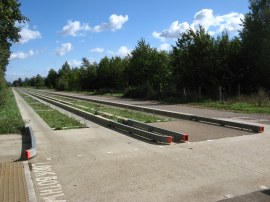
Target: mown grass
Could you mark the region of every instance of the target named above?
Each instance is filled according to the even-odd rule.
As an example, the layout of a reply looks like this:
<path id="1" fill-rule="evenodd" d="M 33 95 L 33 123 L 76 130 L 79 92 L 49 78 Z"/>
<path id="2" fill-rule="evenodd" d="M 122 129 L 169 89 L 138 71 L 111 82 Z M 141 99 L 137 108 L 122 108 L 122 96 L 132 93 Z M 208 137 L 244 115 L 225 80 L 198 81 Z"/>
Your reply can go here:
<path id="1" fill-rule="evenodd" d="M 50 127 L 56 130 L 59 130 L 67 128 L 81 128 L 86 126 L 73 118 L 69 117 L 50 107 L 22 93 L 19 94 L 23 97 L 23 98 L 36 112 Z"/>
<path id="2" fill-rule="evenodd" d="M 7 94 L 5 104 L 0 106 L 0 134 L 7 134 L 16 133 L 20 133 L 23 131 L 25 123 L 23 121 L 19 110 L 13 93 L 11 88 L 9 88 Z"/>
<path id="3" fill-rule="evenodd" d="M 77 107 L 94 114 L 99 115 L 103 115 L 102 112 L 108 113 L 113 115 L 113 117 L 106 117 L 112 119 L 117 120 L 116 116 L 119 116 L 125 118 L 131 119 L 142 122 L 147 123 L 163 122 L 171 120 L 170 118 L 166 118 L 150 114 L 147 113 L 134 111 L 115 107 L 111 107 L 103 105 L 96 104 L 89 102 L 79 100 L 75 99 L 72 99 L 54 95 L 53 97 L 57 99 L 69 102 L 71 102 L 73 106 Z"/>
<path id="4" fill-rule="evenodd" d="M 240 102 L 234 101 L 236 102 L 230 102 L 224 103 L 216 101 L 207 101 L 209 102 L 198 103 L 200 104 L 196 103 L 195 105 L 212 108 L 219 110 L 224 110 L 242 113 L 247 113 L 251 114 L 258 113 L 266 114 L 270 114 L 270 104 L 266 104 L 259 106 L 259 105 L 255 103 Z"/>
<path id="5" fill-rule="evenodd" d="M 241 113 L 254 114 L 270 114 L 270 103 L 269 101 L 265 101 L 261 104 L 260 104 L 252 98 L 251 100 L 251 97 L 244 97 L 246 98 L 236 99 L 231 99 L 225 102 L 213 101 L 205 101 L 200 103 L 196 103 L 188 104 L 192 106 L 197 106 L 210 108 L 219 110 L 223 110 Z"/>

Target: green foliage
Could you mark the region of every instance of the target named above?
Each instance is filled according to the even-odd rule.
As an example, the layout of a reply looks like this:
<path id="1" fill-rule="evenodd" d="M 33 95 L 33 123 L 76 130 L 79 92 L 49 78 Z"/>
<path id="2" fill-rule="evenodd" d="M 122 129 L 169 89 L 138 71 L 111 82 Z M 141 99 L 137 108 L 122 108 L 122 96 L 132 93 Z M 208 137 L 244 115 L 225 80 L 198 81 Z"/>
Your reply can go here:
<path id="1" fill-rule="evenodd" d="M 253 91 L 257 90 L 259 87 L 270 88 L 270 59 L 269 55 L 270 51 L 270 4 L 269 0 L 250 0 L 250 12 L 246 14 L 243 23 L 243 29 L 240 33 L 241 38 L 243 43 L 243 47 L 242 52 L 244 65 L 246 68 L 246 78 L 249 78 L 247 84 Z"/>
<path id="2" fill-rule="evenodd" d="M 50 69 L 48 75 L 45 80 L 45 83 L 47 87 L 54 89 L 56 87 L 56 83 L 58 76 L 57 72 L 53 69 Z"/>
<path id="3" fill-rule="evenodd" d="M 66 127 L 69 128 L 80 128 L 85 127 L 85 126 L 73 118 L 69 117 L 50 107 L 41 103 L 30 97 L 22 93 L 20 94 L 25 100 L 36 112 L 50 127 L 55 129 L 58 130 L 65 129 Z"/>
<path id="4" fill-rule="evenodd" d="M 246 101 L 241 102 L 233 101 L 227 103 L 223 103 L 211 101 L 212 102 L 207 102 L 199 104 L 194 104 L 203 106 L 220 110 L 226 110 L 235 112 L 250 113 L 250 114 L 255 113 L 266 114 L 270 114 L 270 106 L 269 102 L 264 105 L 259 106 L 258 104 L 254 103 L 250 103 Z"/>
<path id="5" fill-rule="evenodd" d="M 8 89 L 7 88 L 5 97 L 6 101 L 0 108 L 0 134 L 15 133 L 21 133 L 24 127 L 24 123 L 21 116 L 18 108 L 16 102 L 14 95 L 11 89 Z"/>
<path id="6" fill-rule="evenodd" d="M 44 78 L 43 78 L 38 74 L 35 79 L 35 86 L 38 88 L 40 88 L 44 86 Z"/>
<path id="7" fill-rule="evenodd" d="M 126 96 L 139 97 L 143 97 L 150 98 L 159 97 L 163 95 L 167 89 L 169 80 L 169 76 L 171 72 L 170 59 L 169 54 L 164 51 L 159 52 L 157 49 L 150 47 L 150 44 L 147 44 L 144 39 L 141 39 L 135 49 L 131 53 L 129 60 L 129 64 L 125 71 L 126 77 L 126 81 L 129 87 L 126 92 Z"/>
<path id="8" fill-rule="evenodd" d="M 17 0 L 7 0 L 3 1 L 0 1 L 0 35 L 0 106 L 4 104 L 5 101 L 6 87 L 4 76 L 5 75 L 6 67 L 8 64 L 9 59 L 10 55 L 10 51 L 11 43 L 18 42 L 20 37 L 19 33 L 20 29 L 20 28 L 16 27 L 14 23 L 19 23 L 26 22 L 28 19 L 22 15 L 20 9 L 19 10 L 20 4 Z"/>
<path id="9" fill-rule="evenodd" d="M 207 33 L 204 28 L 200 27 L 196 32 L 191 29 L 181 35 L 181 36 L 176 43 L 176 46 L 173 47 L 172 61 L 174 69 L 173 68 L 174 81 L 177 87 L 178 88 L 189 87 L 193 87 L 195 88 L 199 86 L 203 88 L 215 86 L 217 82 L 215 76 L 216 65 L 215 54 L 215 42 L 214 38 Z"/>

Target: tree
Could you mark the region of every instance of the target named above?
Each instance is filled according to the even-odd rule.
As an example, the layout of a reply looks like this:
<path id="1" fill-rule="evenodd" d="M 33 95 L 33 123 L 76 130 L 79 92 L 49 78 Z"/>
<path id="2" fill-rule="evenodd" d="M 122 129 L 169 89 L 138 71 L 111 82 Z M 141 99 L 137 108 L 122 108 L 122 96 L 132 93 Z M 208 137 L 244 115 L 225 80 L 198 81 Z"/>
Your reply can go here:
<path id="1" fill-rule="evenodd" d="M 134 50 L 131 53 L 128 71 L 129 84 L 132 86 L 148 85 L 149 84 L 152 70 L 152 65 L 151 67 L 152 59 L 152 54 L 154 50 L 155 49 L 151 48 L 149 43 L 148 43 L 143 39 L 141 39 L 138 43 Z"/>
<path id="2" fill-rule="evenodd" d="M 128 65 L 125 69 L 126 78 L 131 89 L 126 94 L 130 96 L 137 97 L 145 97 L 149 98 L 160 97 L 164 91 L 167 86 L 168 77 L 170 72 L 170 59 L 169 54 L 164 51 L 159 52 L 156 48 L 152 48 L 148 42 L 147 44 L 143 38 L 138 43 L 136 47 L 131 53 L 129 57 Z"/>
<path id="3" fill-rule="evenodd" d="M 209 35 L 204 28 L 200 26 L 198 30 L 194 31 L 191 29 L 180 35 L 176 43 L 176 46 L 173 46 L 172 59 L 173 73 L 174 81 L 179 92 L 182 92 L 182 87 L 189 87 L 195 89 L 201 87 L 204 89 L 207 89 L 207 93 L 211 95 L 211 90 L 217 86 L 217 81 L 215 77 L 216 71 L 216 65 L 215 42 L 214 38 Z"/>
<path id="4" fill-rule="evenodd" d="M 4 100 L 6 84 L 4 77 L 6 69 L 10 55 L 10 48 L 12 43 L 18 42 L 20 37 L 19 32 L 20 32 L 20 28 L 15 26 L 16 22 L 20 23 L 28 21 L 28 19 L 21 14 L 20 7 L 20 2 L 19 4 L 17 0 L 7 0 L 3 1 L 0 1 L 0 20 L 1 18 L 0 25 L 0 78 L 0 105 L 4 103 Z"/>
<path id="5" fill-rule="evenodd" d="M 92 90 L 97 88 L 96 82 L 97 80 L 97 70 L 98 64 L 96 63 L 91 64 L 90 61 L 86 58 L 82 58 L 82 64 L 80 68 L 80 85 L 83 91 L 84 90 Z"/>
<path id="6" fill-rule="evenodd" d="M 45 83 L 48 88 L 53 88 L 53 90 L 56 86 L 56 83 L 58 76 L 57 72 L 53 69 L 50 69 L 48 75 L 45 80 Z"/>
<path id="7" fill-rule="evenodd" d="M 70 64 L 69 66 L 68 62 L 65 62 L 62 66 L 62 67 L 63 68 L 59 69 L 58 74 L 59 76 L 56 82 L 56 89 L 59 90 L 70 90 L 71 71 Z"/>
<path id="8" fill-rule="evenodd" d="M 98 66 L 97 71 L 97 82 L 98 80 L 97 84 L 99 88 L 105 88 L 109 86 L 110 74 L 110 59 L 107 57 L 105 57 L 101 59 Z"/>
<path id="9" fill-rule="evenodd" d="M 221 34 L 221 36 L 218 36 L 216 40 L 215 39 L 216 51 L 216 69 L 217 67 L 216 74 L 217 84 L 226 88 L 230 90 L 231 88 L 237 89 L 237 86 L 241 84 L 243 81 L 244 71 L 242 67 L 242 64 L 240 54 L 242 44 L 239 38 L 237 37 L 230 39 L 228 33 L 226 32 Z"/>
<path id="10" fill-rule="evenodd" d="M 38 74 L 35 79 L 35 86 L 36 88 L 40 88 L 44 86 L 44 78 L 42 77 Z"/>
<path id="11" fill-rule="evenodd" d="M 243 57 L 244 65 L 246 69 L 246 79 L 248 82 L 246 83 L 253 91 L 258 89 L 259 87 L 270 88 L 270 56 L 269 58 L 270 50 L 270 0 L 250 0 L 249 13 L 246 14 L 243 23 L 243 29 L 240 33 L 243 45 L 242 53 Z"/>

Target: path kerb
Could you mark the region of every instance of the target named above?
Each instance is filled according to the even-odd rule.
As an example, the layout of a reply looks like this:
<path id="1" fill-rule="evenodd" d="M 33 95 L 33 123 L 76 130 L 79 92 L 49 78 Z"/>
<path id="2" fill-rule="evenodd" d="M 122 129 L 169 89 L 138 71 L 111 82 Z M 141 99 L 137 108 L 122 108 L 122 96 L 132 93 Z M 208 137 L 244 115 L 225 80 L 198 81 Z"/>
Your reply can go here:
<path id="1" fill-rule="evenodd" d="M 34 133 L 31 127 L 30 126 L 26 126 L 25 129 L 26 136 L 27 135 L 29 135 L 30 141 L 30 148 L 26 150 L 25 149 L 24 155 L 25 153 L 25 157 L 27 160 L 34 157 L 34 155 L 35 157 L 37 153 L 36 148 L 36 142 Z"/>

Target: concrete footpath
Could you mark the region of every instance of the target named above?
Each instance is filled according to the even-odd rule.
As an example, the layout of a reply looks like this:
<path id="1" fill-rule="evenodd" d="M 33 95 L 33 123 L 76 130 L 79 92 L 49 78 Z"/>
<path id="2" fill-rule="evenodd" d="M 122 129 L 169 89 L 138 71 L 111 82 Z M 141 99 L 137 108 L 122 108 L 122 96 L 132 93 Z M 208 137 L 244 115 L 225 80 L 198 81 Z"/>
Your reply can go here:
<path id="1" fill-rule="evenodd" d="M 260 134 L 239 136 L 207 141 L 180 144 L 162 145 L 136 138 L 127 134 L 121 133 L 87 122 L 89 128 L 58 131 L 52 131 L 23 100 L 19 99 L 19 107 L 23 117 L 32 127 L 36 135 L 38 155 L 29 161 L 36 196 L 38 201 L 58 200 L 67 201 L 150 201 L 161 202 L 165 201 L 172 202 L 176 201 L 191 202 L 202 201 L 208 202 L 224 200 L 232 200 L 237 201 L 252 193 L 255 197 L 255 201 L 266 201 L 270 198 L 267 191 L 270 186 L 270 125 L 265 125 L 265 132 Z M 260 198 L 261 192 L 264 198 Z M 256 194 L 259 190 L 260 194 Z"/>

